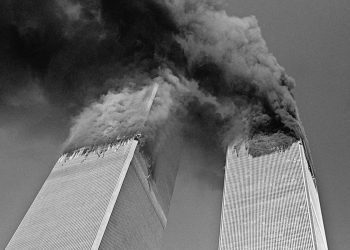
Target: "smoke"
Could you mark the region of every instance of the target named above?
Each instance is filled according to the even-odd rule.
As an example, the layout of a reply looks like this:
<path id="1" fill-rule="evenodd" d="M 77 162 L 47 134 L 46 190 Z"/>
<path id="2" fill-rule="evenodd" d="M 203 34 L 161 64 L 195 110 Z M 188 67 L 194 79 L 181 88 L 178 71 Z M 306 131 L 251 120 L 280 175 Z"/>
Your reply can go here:
<path id="1" fill-rule="evenodd" d="M 172 129 L 182 130 L 184 134 L 199 130 L 212 137 L 224 148 L 231 143 L 263 135 L 283 134 L 294 139 L 302 138 L 302 131 L 293 94 L 295 83 L 268 50 L 255 17 L 238 18 L 230 16 L 212 1 L 188 0 L 121 0 L 117 1 L 109 0 L 43 0 L 27 1 L 14 0 L 1 2 L 0 47 L 0 103 L 9 106 L 13 105 L 12 99 L 24 90 L 32 88 L 41 95 L 42 105 L 51 105 L 62 108 L 72 119 L 70 134 L 64 146 L 65 152 L 81 147 L 105 144 L 141 133 L 154 154 L 163 142 L 170 138 Z M 159 87 L 150 112 L 145 112 L 144 103 L 155 84 Z"/>

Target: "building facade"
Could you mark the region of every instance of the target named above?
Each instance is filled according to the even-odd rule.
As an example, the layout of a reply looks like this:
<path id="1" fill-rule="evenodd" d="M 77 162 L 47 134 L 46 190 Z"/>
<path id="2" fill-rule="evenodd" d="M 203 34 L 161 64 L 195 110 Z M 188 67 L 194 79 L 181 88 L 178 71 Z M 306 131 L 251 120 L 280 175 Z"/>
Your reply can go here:
<path id="1" fill-rule="evenodd" d="M 161 237 L 166 224 L 166 216 L 161 204 L 164 204 L 162 193 L 157 191 L 157 187 L 148 177 L 148 164 L 138 149 L 138 141 L 130 140 L 99 151 L 93 152 L 86 155 L 80 152 L 68 157 L 63 157 L 57 162 L 8 245 L 6 249 L 142 249 L 158 249 Z"/>
<path id="2" fill-rule="evenodd" d="M 321 250 L 328 249 L 317 190 L 306 159 L 302 142 L 295 142 L 289 149 L 257 157 L 250 156 L 244 146 L 237 150 L 232 147 L 228 149 L 225 170 L 225 177 L 219 245 L 219 249 L 236 249 L 245 250 L 272 249 L 281 250 L 279 249 Z"/>
<path id="3" fill-rule="evenodd" d="M 160 148 L 154 159 L 149 160 L 139 143 L 139 133 L 124 138 L 117 142 L 96 147 L 78 149 L 61 157 L 54 167 L 9 243 L 6 249 L 92 249 L 155 250 L 160 249 L 176 178 L 181 158 L 173 152 L 180 152 L 185 143 L 177 135 Z M 247 148 L 242 147 L 238 150 L 231 146 L 227 151 L 219 239 L 219 249 L 235 249 L 242 250 L 275 249 L 326 250 L 327 246 L 319 199 L 312 171 L 305 156 L 304 148 L 301 142 L 296 142 L 287 149 L 256 157 L 249 156 Z M 146 90 L 139 103 L 134 103 L 135 107 L 139 107 L 138 112 L 146 118 L 151 109 L 159 86 L 155 85 Z M 198 154 L 192 164 L 206 164 L 200 163 Z"/>
<path id="4" fill-rule="evenodd" d="M 154 174 L 149 170 L 154 169 L 139 148 L 139 133 L 135 137 L 125 138 L 121 141 L 97 147 L 83 147 L 61 157 L 55 165 L 9 243 L 7 249 L 126 249 L 134 250 L 159 249 L 161 237 L 167 222 L 167 215 L 174 186 L 177 170 L 169 163 L 169 167 L 157 168 Z M 159 86 L 155 85 L 145 91 L 140 103 L 136 105 L 140 109 L 139 113 L 144 114 L 145 120 L 151 108 Z"/>

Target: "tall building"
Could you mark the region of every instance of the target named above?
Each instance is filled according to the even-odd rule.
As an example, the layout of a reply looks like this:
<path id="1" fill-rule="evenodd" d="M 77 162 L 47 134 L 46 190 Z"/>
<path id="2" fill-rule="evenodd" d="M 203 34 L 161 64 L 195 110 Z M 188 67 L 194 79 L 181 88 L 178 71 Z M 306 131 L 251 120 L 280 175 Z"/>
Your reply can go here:
<path id="1" fill-rule="evenodd" d="M 131 140 L 111 146 L 99 152 L 85 155 L 81 151 L 69 157 L 62 157 L 56 164 L 18 228 L 8 245 L 8 249 L 97 249 L 112 249 L 116 246 L 120 249 L 157 249 L 161 236 L 166 224 L 166 215 L 160 201 L 163 197 L 148 178 L 148 164 L 138 149 L 137 140 Z"/>
<path id="2" fill-rule="evenodd" d="M 295 142 L 291 147 L 283 151 L 277 151 L 273 153 L 255 157 L 250 156 L 247 149 L 243 147 L 236 150 L 233 146 L 227 150 L 221 224 L 220 230 L 219 249 L 238 249 L 242 250 L 275 249 L 282 249 L 319 250 L 328 249 L 321 212 L 318 194 L 312 174 L 312 170 L 309 166 L 305 155 L 304 148 L 301 142 Z"/>
<path id="3" fill-rule="evenodd" d="M 162 168 L 151 174 L 151 165 L 139 148 L 138 136 L 95 148 L 82 148 L 61 157 L 54 167 L 9 243 L 7 249 L 126 249 L 134 250 L 142 249 L 159 249 L 160 240 L 165 227 L 177 169 L 170 165 L 171 169 Z M 141 98 L 142 104 L 138 105 L 147 116 L 157 92 L 158 86 L 156 85 L 145 92 L 145 98 Z"/>
<path id="4" fill-rule="evenodd" d="M 83 147 L 61 157 L 54 167 L 9 243 L 6 249 L 94 249 L 153 250 L 160 249 L 176 178 L 181 159 L 179 155 L 173 154 L 187 144 L 175 136 L 162 147 L 158 148 L 157 156 L 151 161 L 139 143 L 139 134 L 132 133 L 127 137 L 109 144 L 96 147 Z M 215 219 L 220 227 L 219 244 L 219 249 L 258 250 L 282 249 L 319 250 L 328 249 L 317 190 L 314 179 L 314 175 L 301 142 L 294 142 L 291 146 L 282 150 L 275 147 L 266 149 L 258 146 L 257 150 L 268 150 L 268 154 L 251 155 L 248 147 L 229 147 L 227 151 L 221 217 L 221 221 Z M 132 103 L 138 108 L 137 113 L 147 116 L 151 109 L 157 93 L 158 85 L 154 86 L 141 93 L 140 103 Z M 205 150 L 199 150 L 200 154 L 183 153 L 192 165 L 199 164 L 207 167 L 205 154 L 213 154 L 207 142 Z"/>

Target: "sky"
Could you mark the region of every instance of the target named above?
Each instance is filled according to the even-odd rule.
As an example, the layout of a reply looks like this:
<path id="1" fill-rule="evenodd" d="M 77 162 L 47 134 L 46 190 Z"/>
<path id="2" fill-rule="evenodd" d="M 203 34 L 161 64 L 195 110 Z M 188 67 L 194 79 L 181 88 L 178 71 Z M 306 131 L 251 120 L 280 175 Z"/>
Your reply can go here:
<path id="1" fill-rule="evenodd" d="M 304 1 L 298 0 L 288 1 L 272 0 L 268 1 L 236 0 L 231 2 L 226 11 L 239 16 L 256 15 L 263 35 L 271 52 L 275 55 L 279 62 L 296 81 L 296 99 L 301 117 L 309 140 L 315 168 L 327 238 L 330 249 L 349 249 L 350 245 L 350 217 L 349 213 L 350 197 L 350 156 L 348 152 L 350 148 L 350 70 L 349 48 L 350 36 L 350 2 L 343 0 L 330 1 L 326 0 L 316 0 Z"/>
<path id="2" fill-rule="evenodd" d="M 350 170 L 349 166 L 350 160 L 350 98 L 350 69 L 349 49 L 350 35 L 350 3 L 346 0 L 317 0 L 302 1 L 272 0 L 268 1 L 252 0 L 236 0 L 228 2 L 226 9 L 228 13 L 239 16 L 256 15 L 268 46 L 279 62 L 296 81 L 296 98 L 301 116 L 309 141 L 314 162 L 329 249 L 350 249 L 350 216 L 348 212 L 350 205 Z M 42 105 L 45 100 L 38 98 L 41 94 L 34 91 L 35 100 L 11 100 L 14 104 L 12 110 L 0 108 L 0 249 L 5 246 L 14 232 L 52 168 L 59 155 L 61 145 L 68 133 L 66 116 Z M 31 103 L 30 112 L 21 106 L 25 102 Z M 209 203 L 217 193 L 210 189 L 215 195 L 205 198 Z M 30 99 L 31 94 L 25 93 L 25 97 Z M 181 201 L 177 202 L 176 206 L 181 207 Z M 170 216 L 182 216 L 180 213 Z M 189 186 L 194 190 L 199 187 Z M 187 175 L 180 171 L 179 175 Z M 193 206 L 197 204 L 187 204 Z"/>

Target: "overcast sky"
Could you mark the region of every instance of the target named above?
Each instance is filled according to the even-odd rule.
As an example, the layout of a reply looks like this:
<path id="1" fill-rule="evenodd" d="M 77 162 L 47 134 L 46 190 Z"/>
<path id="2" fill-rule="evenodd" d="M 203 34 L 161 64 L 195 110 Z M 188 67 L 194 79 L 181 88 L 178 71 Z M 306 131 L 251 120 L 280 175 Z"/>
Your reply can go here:
<path id="1" fill-rule="evenodd" d="M 227 12 L 239 16 L 255 15 L 259 21 L 262 32 L 270 50 L 289 74 L 295 78 L 297 83 L 296 96 L 301 116 L 310 144 L 315 165 L 326 232 L 330 249 L 350 249 L 350 217 L 349 213 L 350 201 L 350 86 L 350 55 L 349 51 L 350 37 L 350 2 L 346 0 L 271 0 L 267 1 L 253 0 L 235 0 L 228 3 Z M 4 247 L 17 227 L 58 157 L 60 146 L 67 133 L 66 121 L 62 121 L 60 114 L 45 108 L 39 103 L 32 103 L 31 112 L 15 105 L 12 110 L 4 110 L 0 108 L 0 248 Z"/>
<path id="2" fill-rule="evenodd" d="M 250 15 L 255 15 L 259 21 L 262 32 L 270 50 L 276 57 L 281 65 L 285 67 L 288 73 L 297 80 L 296 97 L 301 116 L 310 144 L 315 165 L 322 208 L 329 248 L 337 250 L 350 248 L 350 217 L 349 213 L 350 201 L 350 94 L 350 48 L 350 2 L 346 0 L 305 0 L 271 0 L 267 1 L 253 0 L 236 0 L 230 2 L 228 12 L 239 16 Z"/>

